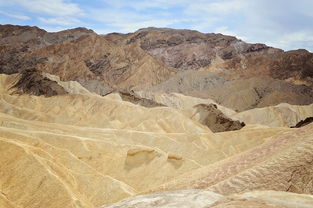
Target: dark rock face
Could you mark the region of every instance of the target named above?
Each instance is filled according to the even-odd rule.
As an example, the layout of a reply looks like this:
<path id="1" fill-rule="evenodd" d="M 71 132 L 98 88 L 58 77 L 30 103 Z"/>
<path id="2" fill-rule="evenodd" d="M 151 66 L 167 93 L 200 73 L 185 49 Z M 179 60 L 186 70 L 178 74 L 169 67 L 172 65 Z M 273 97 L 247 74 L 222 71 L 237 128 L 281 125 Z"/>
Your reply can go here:
<path id="1" fill-rule="evenodd" d="M 64 88 L 60 86 L 57 82 L 51 80 L 45 77 L 38 71 L 34 69 L 29 69 L 22 71 L 20 76 L 16 83 L 12 87 L 12 89 L 16 89 L 14 93 L 21 94 L 29 94 L 39 96 L 43 95 L 47 97 L 55 96 L 56 95 L 67 94 L 67 93 Z"/>
<path id="2" fill-rule="evenodd" d="M 230 131 L 239 130 L 245 126 L 245 122 L 235 121 L 227 117 L 218 109 L 216 105 L 212 104 L 207 105 L 205 104 L 200 104 L 195 106 L 194 106 L 197 110 L 201 117 L 200 118 L 200 123 L 204 124 L 210 128 L 212 132 L 219 132 Z"/>
<path id="3" fill-rule="evenodd" d="M 274 49 L 263 44 L 248 44 L 234 37 L 220 34 L 212 34 L 214 33 L 204 34 L 196 31 L 188 30 L 177 30 L 165 28 L 145 28 L 147 29 L 142 29 L 134 33 L 130 38 L 128 42 L 139 42 L 142 48 L 155 58 L 169 66 L 179 69 L 184 70 L 190 69 L 195 70 L 210 65 L 216 57 L 220 57 L 225 60 L 234 58 L 241 54 L 262 53 L 266 53 L 270 50 L 277 50 L 279 49 Z"/>
<path id="4" fill-rule="evenodd" d="M 31 56 L 26 56 L 26 54 L 32 51 L 32 50 L 63 42 L 67 42 L 75 40 L 82 36 L 90 34 L 94 34 L 94 32 L 85 28 L 79 28 L 61 31 L 62 32 L 49 33 L 44 30 L 37 27 L 24 26 L 8 25 L 0 25 L 0 73 L 11 74 L 16 73 L 24 69 L 34 67 L 42 62 L 42 57 L 38 58 Z"/>
<path id="5" fill-rule="evenodd" d="M 90 70 L 92 72 L 97 76 L 101 76 L 100 75 L 111 67 L 110 62 L 109 54 L 105 54 L 97 60 L 87 60 L 85 61 L 86 65 Z"/>
<path id="6" fill-rule="evenodd" d="M 309 124 L 313 122 L 313 117 L 309 117 L 305 119 L 303 120 L 302 120 L 296 124 L 297 125 L 290 127 L 293 128 L 300 128 Z"/>
<path id="7" fill-rule="evenodd" d="M 289 51 L 283 54 L 278 58 L 274 60 L 271 64 L 272 74 L 274 78 L 285 79 L 296 77 L 303 78 L 301 79 L 309 78 L 313 79 L 313 54 L 305 50 L 296 50 L 292 51 Z"/>
<path id="8" fill-rule="evenodd" d="M 119 92 L 120 95 L 123 101 L 127 101 L 132 103 L 142 105 L 140 106 L 148 107 L 148 108 L 164 106 L 165 105 L 161 104 L 149 99 L 137 97 L 137 96 L 129 92 Z"/>
<path id="9" fill-rule="evenodd" d="M 85 28 L 78 28 L 66 30 L 58 32 L 50 33 L 44 30 L 37 27 L 24 26 L 10 25 L 0 25 L 0 44 L 3 45 L 25 46 L 32 49 L 34 48 L 38 48 L 58 43 L 67 41 L 71 41 L 77 39 L 82 36 L 90 34 L 95 34 L 93 31 Z"/>

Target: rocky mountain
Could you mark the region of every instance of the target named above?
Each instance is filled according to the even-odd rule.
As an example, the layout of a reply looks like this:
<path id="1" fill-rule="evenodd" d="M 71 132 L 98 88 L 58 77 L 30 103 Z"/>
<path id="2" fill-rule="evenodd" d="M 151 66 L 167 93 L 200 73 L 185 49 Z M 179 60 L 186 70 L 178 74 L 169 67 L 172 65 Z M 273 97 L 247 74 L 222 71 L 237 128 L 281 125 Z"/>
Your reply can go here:
<path id="1" fill-rule="evenodd" d="M 1 25 L 0 29 L 1 41 L 0 72 L 10 74 L 32 68 L 51 74 L 59 76 L 62 81 L 77 81 L 90 91 L 101 95 L 105 95 L 113 91 L 147 90 L 171 92 L 177 92 L 198 97 L 214 99 L 220 104 L 239 111 L 278 104 L 284 102 L 299 105 L 313 103 L 312 90 L 312 74 L 313 58 L 312 54 L 304 50 L 292 51 L 285 52 L 262 44 L 248 44 L 234 37 L 211 33 L 205 34 L 190 30 L 178 30 L 163 28 L 148 28 L 139 30 L 134 33 L 124 34 L 113 33 L 106 35 L 98 35 L 92 31 L 84 28 L 79 28 L 53 33 L 49 33 L 36 27 Z M 246 97 L 244 102 L 236 102 L 236 96 Z"/>
<path id="2" fill-rule="evenodd" d="M 0 72 L 3 73 L 10 74 L 15 73 L 29 67 L 33 66 L 40 61 L 33 58 L 34 57 L 29 58 L 29 57 L 23 58 L 27 53 L 33 50 L 62 42 L 66 42 L 77 39 L 82 36 L 95 33 L 93 31 L 85 28 L 80 28 L 72 29 L 54 33 L 49 33 L 46 31 L 37 27 L 22 26 L 8 25 L 0 25 L 0 50 L 1 54 L 0 61 Z"/>

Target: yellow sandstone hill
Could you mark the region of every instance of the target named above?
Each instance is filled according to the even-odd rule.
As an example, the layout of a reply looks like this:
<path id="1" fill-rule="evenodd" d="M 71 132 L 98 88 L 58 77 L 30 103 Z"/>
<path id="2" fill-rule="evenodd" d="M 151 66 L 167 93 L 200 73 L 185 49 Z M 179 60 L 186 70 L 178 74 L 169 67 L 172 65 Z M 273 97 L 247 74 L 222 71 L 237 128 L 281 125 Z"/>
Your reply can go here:
<path id="1" fill-rule="evenodd" d="M 148 191 L 169 182 L 181 175 L 203 169 L 216 162 L 258 146 L 267 141 L 275 141 L 277 137 L 297 131 L 294 129 L 277 127 L 273 128 L 255 125 L 247 126 L 239 131 L 214 134 L 205 126 L 190 118 L 180 110 L 169 107 L 147 108 L 120 100 L 89 93 L 81 94 L 64 94 L 50 97 L 12 94 L 11 87 L 16 80 L 18 75 L 1 75 L 0 82 L 0 143 L 0 162 L 1 166 L 0 181 L 1 186 L 0 202 L 3 207 L 97 207 Z"/>

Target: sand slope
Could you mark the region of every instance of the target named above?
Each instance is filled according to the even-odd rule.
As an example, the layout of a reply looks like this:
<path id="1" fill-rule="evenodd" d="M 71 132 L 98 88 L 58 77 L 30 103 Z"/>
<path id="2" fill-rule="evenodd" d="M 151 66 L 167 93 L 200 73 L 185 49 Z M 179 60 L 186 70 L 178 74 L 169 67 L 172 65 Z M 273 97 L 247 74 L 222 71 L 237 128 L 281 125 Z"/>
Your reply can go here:
<path id="1" fill-rule="evenodd" d="M 259 145 L 268 140 L 295 130 L 286 128 L 270 128 L 259 126 L 248 126 L 234 134 L 230 132 L 214 134 L 206 127 L 191 119 L 179 110 L 167 107 L 147 108 L 117 99 L 90 94 L 68 94 L 49 97 L 26 95 L 11 95 L 9 89 L 15 79 L 14 75 L 1 75 L 0 84 L 0 149 L 0 163 L 1 167 L 0 184 L 2 194 L 0 200 L 5 206 L 20 207 L 98 207 L 152 189 L 170 181 L 180 175 L 209 165 L 215 162 Z"/>

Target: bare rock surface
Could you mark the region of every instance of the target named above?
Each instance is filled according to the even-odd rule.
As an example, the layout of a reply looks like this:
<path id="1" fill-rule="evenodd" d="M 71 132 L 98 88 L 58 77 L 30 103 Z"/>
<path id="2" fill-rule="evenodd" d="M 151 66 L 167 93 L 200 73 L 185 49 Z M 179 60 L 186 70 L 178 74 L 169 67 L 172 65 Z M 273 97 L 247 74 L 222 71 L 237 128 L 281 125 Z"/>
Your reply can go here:
<path id="1" fill-rule="evenodd" d="M 22 72 L 20 76 L 17 77 L 17 80 L 15 84 L 11 87 L 15 91 L 12 93 L 37 95 L 38 96 L 43 95 L 47 97 L 49 97 L 57 95 L 65 94 L 67 93 L 63 87 L 61 86 L 55 81 L 43 76 L 41 72 L 34 69 L 27 69 Z"/>
<path id="2" fill-rule="evenodd" d="M 138 104 L 145 107 L 158 107 L 163 106 L 165 105 L 161 104 L 149 99 L 137 97 L 134 93 L 126 92 L 119 92 L 119 96 L 120 95 L 122 100 L 134 103 L 134 104 Z"/>
<path id="3" fill-rule="evenodd" d="M 307 117 L 306 119 L 299 121 L 296 125 L 291 127 L 292 128 L 300 128 L 309 124 L 313 122 L 313 117 Z"/>
<path id="4" fill-rule="evenodd" d="M 234 37 L 211 33 L 205 34 L 191 30 L 177 30 L 166 28 L 148 28 L 139 30 L 133 34 L 129 38 L 127 43 L 140 42 L 141 47 L 159 60 L 172 67 L 185 70 L 189 68 L 193 70 L 208 66 L 218 56 L 224 59 L 230 59 L 239 55 L 240 54 L 252 53 L 256 52 L 261 53 L 267 53 L 270 51 L 281 51 L 262 44 L 248 44 Z"/>
<path id="5" fill-rule="evenodd" d="M 197 109 L 196 113 L 200 114 L 199 122 L 209 127 L 212 132 L 218 132 L 231 131 L 238 130 L 244 127 L 245 125 L 246 124 L 237 120 L 235 121 L 231 119 L 226 116 L 220 111 L 216 105 L 212 104 L 207 105 L 203 104 L 199 104 L 193 107 Z"/>

